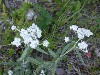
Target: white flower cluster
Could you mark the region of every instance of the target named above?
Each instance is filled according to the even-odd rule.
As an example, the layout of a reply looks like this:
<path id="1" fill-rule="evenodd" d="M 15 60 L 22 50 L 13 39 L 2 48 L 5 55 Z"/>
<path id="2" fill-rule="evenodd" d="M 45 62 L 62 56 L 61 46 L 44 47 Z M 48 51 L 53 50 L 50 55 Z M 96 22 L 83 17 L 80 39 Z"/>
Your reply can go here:
<path id="1" fill-rule="evenodd" d="M 49 44 L 50 43 L 46 40 L 43 41 L 43 46 L 47 47 Z"/>
<path id="2" fill-rule="evenodd" d="M 85 43 L 87 42 L 82 41 L 84 42 L 78 43 L 79 49 L 80 49 L 86 53 L 88 53 L 87 46 L 88 48 L 88 44 Z"/>
<path id="3" fill-rule="evenodd" d="M 65 39 L 64 39 L 67 44 L 70 40 L 69 37 L 65 37 Z"/>
<path id="4" fill-rule="evenodd" d="M 17 48 L 20 44 L 21 45 L 20 41 L 21 43 L 21 39 L 19 38 L 14 38 L 14 41 L 10 43 L 13 45 L 16 45 Z"/>
<path id="5" fill-rule="evenodd" d="M 71 25 L 73 26 L 70 26 L 70 30 L 73 29 L 71 30 L 76 31 L 77 34 L 79 39 L 84 39 L 85 36 L 90 37 L 90 35 L 94 35 L 93 34 L 90 30 L 83 28 L 77 28 L 79 27 L 75 25 Z"/>
<path id="6" fill-rule="evenodd" d="M 70 31 L 71 29 L 76 32 L 78 37 L 80 40 L 84 39 L 85 35 L 87 37 L 89 37 L 94 34 L 89 30 L 84 28 L 77 28 L 79 27 L 75 25 L 71 25 L 73 26 L 70 26 Z M 83 41 L 84 42 L 78 43 L 79 50 L 80 49 L 86 53 L 88 53 L 87 46 L 88 48 L 88 44 L 87 43 Z"/>
<path id="7" fill-rule="evenodd" d="M 70 30 L 73 30 L 76 34 L 77 32 L 77 35 L 79 39 L 80 40 L 84 39 L 85 35 L 87 37 L 89 37 L 94 34 L 89 30 L 84 28 L 80 28 L 76 25 L 72 25 L 71 27 L 70 25 Z M 87 46 L 88 48 L 88 44 L 87 43 L 83 41 L 84 42 L 78 43 L 79 50 L 80 49 L 86 53 L 88 53 Z M 69 37 L 65 37 L 65 39 L 64 39 L 66 43 L 70 41 Z"/>
<path id="8" fill-rule="evenodd" d="M 16 26 L 13 25 L 11 28 L 12 30 L 16 30 Z"/>
<path id="9" fill-rule="evenodd" d="M 25 45 L 29 46 L 34 49 L 39 45 L 40 45 L 39 42 L 39 40 L 37 39 L 41 38 L 42 34 L 42 32 L 39 28 L 38 26 L 33 23 L 32 26 L 28 27 L 30 28 L 24 29 L 23 28 L 18 32 L 20 32 L 20 36 L 21 36 L 23 40 L 22 42 L 20 38 L 14 38 L 14 41 L 10 43 L 13 45 L 16 45 L 17 47 L 22 44 L 20 43 L 23 42 L 25 43 L 23 44 L 27 44 Z M 49 44 L 50 43 L 46 40 L 44 41 L 43 42 L 43 46 L 47 47 Z M 15 30 L 15 27 L 14 26 L 10 28 L 12 28 L 12 30 Z M 19 29 L 16 28 L 17 31 Z"/>
<path id="10" fill-rule="evenodd" d="M 79 26 L 73 25 L 71 27 L 70 25 L 70 30 L 72 30 L 77 31 L 78 27 Z"/>
<path id="11" fill-rule="evenodd" d="M 8 73 L 8 75 L 13 75 L 13 71 L 9 70 Z"/>
<path id="12" fill-rule="evenodd" d="M 40 75 L 45 75 L 44 70 L 41 70 L 41 71 Z"/>

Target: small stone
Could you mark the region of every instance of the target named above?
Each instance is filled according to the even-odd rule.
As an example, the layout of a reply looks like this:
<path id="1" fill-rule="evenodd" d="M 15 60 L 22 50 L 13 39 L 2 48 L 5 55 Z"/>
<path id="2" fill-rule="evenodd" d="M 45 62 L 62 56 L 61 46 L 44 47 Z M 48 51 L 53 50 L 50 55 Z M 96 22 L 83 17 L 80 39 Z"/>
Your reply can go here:
<path id="1" fill-rule="evenodd" d="M 37 17 L 35 13 L 32 9 L 31 9 L 27 12 L 26 17 L 28 20 L 32 20 L 32 19 L 36 20 Z"/>
<path id="2" fill-rule="evenodd" d="M 64 69 L 60 68 L 57 68 L 56 73 L 58 75 L 64 75 L 65 73 Z"/>
<path id="3" fill-rule="evenodd" d="M 95 52 L 98 57 L 100 57 L 100 49 L 96 49 Z"/>

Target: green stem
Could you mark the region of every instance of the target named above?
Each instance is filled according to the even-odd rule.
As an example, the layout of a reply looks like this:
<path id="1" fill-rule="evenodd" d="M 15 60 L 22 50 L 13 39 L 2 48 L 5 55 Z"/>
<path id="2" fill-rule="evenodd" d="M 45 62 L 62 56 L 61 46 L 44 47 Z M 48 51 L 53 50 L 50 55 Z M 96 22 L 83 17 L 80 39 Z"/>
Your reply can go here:
<path id="1" fill-rule="evenodd" d="M 79 38 L 77 42 L 76 40 L 76 44 L 74 44 L 74 45 L 71 49 L 67 50 L 63 55 L 59 55 L 61 56 L 54 62 L 56 63 L 63 57 L 75 48 L 73 47 L 76 47 L 77 43 L 81 40 Z"/>

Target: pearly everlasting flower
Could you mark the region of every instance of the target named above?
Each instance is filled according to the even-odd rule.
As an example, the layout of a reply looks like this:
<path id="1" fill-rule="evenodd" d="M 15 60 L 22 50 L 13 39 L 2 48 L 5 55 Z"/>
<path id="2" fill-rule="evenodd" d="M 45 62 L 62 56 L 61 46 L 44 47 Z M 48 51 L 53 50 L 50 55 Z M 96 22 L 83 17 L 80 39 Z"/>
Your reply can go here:
<path id="1" fill-rule="evenodd" d="M 79 39 L 84 39 L 85 36 L 89 37 L 90 35 L 94 35 L 93 34 L 90 30 L 83 28 L 77 28 L 79 27 L 75 25 L 71 25 L 73 26 L 70 26 L 70 30 L 73 29 L 71 30 L 76 31 Z"/>
<path id="2" fill-rule="evenodd" d="M 69 37 L 65 37 L 65 39 L 64 39 L 66 43 L 70 41 Z"/>
<path id="3" fill-rule="evenodd" d="M 80 49 L 85 52 L 88 53 L 87 46 L 88 48 L 88 44 L 85 43 L 87 42 L 82 41 L 84 42 L 78 43 L 79 50 Z"/>
<path id="4" fill-rule="evenodd" d="M 42 31 L 38 28 L 40 27 L 36 27 L 38 26 L 33 23 L 31 27 L 30 25 L 29 29 L 28 27 L 27 30 L 30 34 L 32 37 L 36 39 L 37 38 L 41 38 L 42 34 Z"/>
<path id="5" fill-rule="evenodd" d="M 22 28 L 21 30 L 16 29 L 20 32 L 20 35 L 22 39 L 22 42 L 20 38 L 15 38 L 13 42 L 10 43 L 17 46 L 17 47 L 22 44 L 19 42 L 21 41 L 22 43 L 23 41 L 25 45 L 29 46 L 34 49 L 39 45 L 38 37 L 39 39 L 42 35 L 42 32 L 39 28 L 38 26 L 33 23 L 29 28 L 25 29 Z M 48 43 L 47 42 L 43 42 L 46 43 L 43 45 L 47 47 L 48 45 Z"/>
<path id="6" fill-rule="evenodd" d="M 35 26 L 35 23 L 32 23 L 32 27 L 34 28 L 38 28 L 36 24 Z"/>
<path id="7" fill-rule="evenodd" d="M 29 35 L 27 30 L 26 30 L 22 28 L 20 32 L 20 36 L 24 38 L 25 37 Z"/>
<path id="8" fill-rule="evenodd" d="M 13 71 L 9 70 L 8 73 L 8 75 L 13 75 Z"/>
<path id="9" fill-rule="evenodd" d="M 45 75 L 44 70 L 41 70 L 41 71 L 40 75 Z"/>
<path id="10" fill-rule="evenodd" d="M 79 39 L 83 39 L 85 37 L 84 34 L 84 29 L 82 28 L 78 28 L 77 32 L 78 36 Z"/>
<path id="11" fill-rule="evenodd" d="M 13 45 L 16 45 L 17 48 L 20 44 L 21 46 L 21 41 L 20 43 L 21 39 L 19 38 L 14 38 L 14 41 L 10 43 Z"/>
<path id="12" fill-rule="evenodd" d="M 39 44 L 39 42 L 36 38 L 36 40 L 33 40 L 30 45 L 31 48 L 36 49 L 36 48 Z"/>
<path id="13" fill-rule="evenodd" d="M 42 34 L 41 36 L 42 32 L 40 29 L 37 29 L 37 38 L 41 38 Z"/>
<path id="14" fill-rule="evenodd" d="M 91 30 L 86 29 L 84 29 L 84 35 L 88 37 L 91 37 L 89 36 L 94 34 L 90 31 Z"/>
<path id="15" fill-rule="evenodd" d="M 12 30 L 16 30 L 16 26 L 13 25 L 11 28 Z"/>
<path id="16" fill-rule="evenodd" d="M 33 42 L 33 40 L 31 36 L 27 36 L 22 39 L 24 39 L 24 43 L 27 44 L 29 44 L 32 40 Z"/>
<path id="17" fill-rule="evenodd" d="M 44 73 L 44 70 L 41 70 L 41 73 Z"/>
<path id="18" fill-rule="evenodd" d="M 90 35 L 94 35 L 93 34 L 90 30 L 83 28 L 78 28 L 77 32 L 78 36 L 79 39 L 83 39 L 85 36 L 89 37 Z"/>
<path id="19" fill-rule="evenodd" d="M 73 31 L 77 31 L 78 27 L 79 26 L 73 25 L 71 26 L 70 27 L 70 31 L 72 28 Z"/>
<path id="20" fill-rule="evenodd" d="M 48 47 L 49 43 L 47 40 L 44 40 L 43 42 L 43 46 Z"/>

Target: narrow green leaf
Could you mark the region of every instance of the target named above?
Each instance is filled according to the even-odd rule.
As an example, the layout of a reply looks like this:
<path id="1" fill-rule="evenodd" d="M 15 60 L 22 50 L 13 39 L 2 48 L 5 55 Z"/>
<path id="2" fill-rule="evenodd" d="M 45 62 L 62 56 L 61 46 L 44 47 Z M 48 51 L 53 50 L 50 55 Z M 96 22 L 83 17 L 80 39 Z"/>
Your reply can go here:
<path id="1" fill-rule="evenodd" d="M 75 8 L 74 12 L 78 11 L 79 9 L 80 11 L 81 5 L 81 4 L 79 0 L 78 0 L 75 5 Z"/>
<path id="2" fill-rule="evenodd" d="M 37 74 L 41 69 L 46 68 L 44 69 L 51 70 L 49 68 L 51 64 L 51 62 L 49 61 L 47 62 L 46 62 L 40 65 L 39 65 L 36 69 Z"/>
<path id="3" fill-rule="evenodd" d="M 0 0 L 0 4 L 2 4 L 2 0 Z"/>
<path id="4" fill-rule="evenodd" d="M 28 47 L 29 48 L 25 48 L 25 50 L 23 52 L 21 56 L 17 61 L 21 61 L 25 59 L 27 54 L 29 54 L 32 50 L 32 49 Z"/>
<path id="5" fill-rule="evenodd" d="M 56 58 L 57 56 L 55 52 L 48 48 L 49 53 L 52 57 Z"/>
<path id="6" fill-rule="evenodd" d="M 12 55 L 14 53 L 14 49 L 10 49 L 8 53 L 10 54 L 8 55 Z"/>
<path id="7" fill-rule="evenodd" d="M 16 66 L 14 69 L 15 72 L 20 70 L 22 67 L 23 66 Z"/>
<path id="8" fill-rule="evenodd" d="M 62 56 L 74 43 L 72 42 L 70 43 L 68 43 L 63 49 L 61 53 Z"/>
<path id="9" fill-rule="evenodd" d="M 62 50 L 63 49 L 59 48 L 56 53 L 58 55 L 60 55 L 62 51 Z"/>
<path id="10" fill-rule="evenodd" d="M 52 63 L 52 67 L 51 72 L 52 70 L 52 75 L 56 75 L 55 74 L 57 67 L 57 63 Z"/>
<path id="11" fill-rule="evenodd" d="M 43 69 L 44 65 L 43 67 L 43 64 L 39 65 L 36 69 L 36 73 L 39 73 L 40 70 Z"/>
<path id="12" fill-rule="evenodd" d="M 38 58 L 39 59 L 31 58 L 33 57 L 29 57 L 26 59 L 27 61 L 39 66 L 40 65 L 44 63 L 46 62 L 42 60 Z"/>
<path id="13" fill-rule="evenodd" d="M 2 70 L 0 70 L 0 75 L 2 75 Z"/>
<path id="14" fill-rule="evenodd" d="M 42 49 L 38 47 L 37 46 L 36 50 L 43 53 L 48 55 L 48 53 Z"/>

